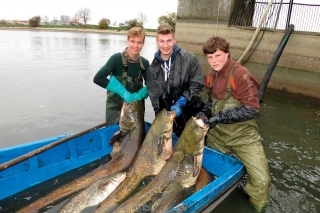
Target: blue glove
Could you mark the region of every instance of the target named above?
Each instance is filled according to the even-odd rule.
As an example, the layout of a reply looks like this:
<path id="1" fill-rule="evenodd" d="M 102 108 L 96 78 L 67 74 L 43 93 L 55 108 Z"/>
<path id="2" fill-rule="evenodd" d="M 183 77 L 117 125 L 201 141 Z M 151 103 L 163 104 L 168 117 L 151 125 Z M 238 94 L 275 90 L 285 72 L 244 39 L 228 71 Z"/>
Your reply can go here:
<path id="1" fill-rule="evenodd" d="M 134 95 L 127 91 L 123 85 L 113 76 L 111 76 L 108 84 L 106 88 L 108 90 L 117 94 L 125 100 L 123 101 L 130 103 L 136 100 L 137 100 L 138 96 L 137 94 Z"/>
<path id="2" fill-rule="evenodd" d="M 146 99 L 148 96 L 148 90 L 147 86 L 144 86 L 144 87 L 140 89 L 137 93 L 138 93 L 138 99 L 141 100 Z"/>
<path id="3" fill-rule="evenodd" d="M 185 106 L 187 102 L 187 98 L 186 98 L 183 96 L 181 96 L 175 103 L 175 104 L 171 106 L 171 111 L 175 110 L 176 112 L 176 117 L 179 117 L 182 113 L 182 107 L 184 107 Z"/>

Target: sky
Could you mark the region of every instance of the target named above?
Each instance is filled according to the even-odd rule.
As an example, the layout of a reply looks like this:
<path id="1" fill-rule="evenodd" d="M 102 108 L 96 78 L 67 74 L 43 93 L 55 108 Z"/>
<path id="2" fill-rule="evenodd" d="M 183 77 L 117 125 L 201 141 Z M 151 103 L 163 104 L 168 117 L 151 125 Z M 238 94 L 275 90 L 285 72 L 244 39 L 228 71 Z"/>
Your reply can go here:
<path id="1" fill-rule="evenodd" d="M 147 17 L 147 21 L 144 25 L 145 28 L 156 28 L 158 25 L 157 21 L 158 17 L 165 15 L 169 12 L 177 12 L 178 0 L 163 0 L 159 1 L 149 0 L 136 0 L 134 1 L 126 0 L 61 0 L 47 1 L 43 0 L 2 0 L 0 8 L 0 19 L 11 20 L 28 20 L 28 19 L 38 15 L 42 17 L 48 16 L 50 21 L 55 18 L 59 20 L 61 15 L 66 15 L 72 17 L 76 14 L 79 9 L 85 8 L 89 8 L 91 12 L 91 20 L 87 23 L 92 24 L 97 24 L 102 18 L 106 18 L 111 21 L 111 25 L 115 22 L 118 24 L 131 19 L 137 18 L 139 13 L 144 13 Z"/>
<path id="2" fill-rule="evenodd" d="M 158 17 L 165 15 L 169 12 L 177 12 L 178 0 L 163 0 L 159 1 L 151 0 L 137 0 L 133 1 L 127 0 L 55 0 L 48 1 L 44 0 L 1 0 L 0 11 L 0 19 L 13 20 L 28 20 L 28 19 L 38 15 L 42 17 L 48 16 L 49 20 L 53 20 L 55 18 L 59 20 L 61 15 L 66 15 L 72 18 L 80 8 L 89 8 L 91 11 L 91 20 L 87 23 L 92 24 L 97 24 L 102 18 L 106 18 L 110 20 L 112 26 L 116 21 L 116 25 L 132 19 L 137 18 L 139 13 L 146 14 L 148 22 L 144 24 L 144 28 L 156 28 L 158 25 L 157 21 Z M 320 4 L 320 0 L 294 0 L 294 3 L 316 4 Z M 280 2 L 280 0 L 274 0 L 274 2 Z M 289 2 L 289 0 L 283 0 L 283 2 Z"/>

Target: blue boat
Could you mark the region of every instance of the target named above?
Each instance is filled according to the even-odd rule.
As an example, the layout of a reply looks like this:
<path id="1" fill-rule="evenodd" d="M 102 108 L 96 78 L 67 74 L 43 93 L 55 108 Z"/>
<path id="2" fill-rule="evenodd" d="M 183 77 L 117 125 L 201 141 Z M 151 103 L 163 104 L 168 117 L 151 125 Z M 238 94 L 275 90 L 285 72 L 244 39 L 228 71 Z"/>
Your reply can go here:
<path id="1" fill-rule="evenodd" d="M 58 177 L 71 172 L 82 170 L 85 172 L 85 169 L 78 169 L 91 164 L 96 166 L 103 161 L 107 160 L 108 153 L 112 152 L 112 147 L 108 142 L 115 132 L 119 130 L 119 125 L 108 126 L 99 125 L 80 134 L 68 134 L 27 143 L 2 149 L 0 149 L 0 210 L 7 212 L 11 212 L 15 210 L 10 210 L 14 202 L 15 207 L 19 209 L 19 205 L 27 204 L 28 200 L 28 196 L 32 196 L 31 192 L 37 190 L 38 186 L 49 181 L 57 181 Z M 216 178 L 204 187 L 184 200 L 179 204 L 168 211 L 171 212 L 199 212 L 204 210 L 209 211 L 219 204 L 238 184 L 240 180 L 246 173 L 244 165 L 238 160 L 232 156 L 226 155 L 206 147 L 204 150 L 203 161 L 203 167 Z M 151 124 L 146 122 L 145 127 L 147 132 Z M 174 138 L 175 143 L 178 138 Z M 51 144 L 58 144 L 53 146 Z"/>

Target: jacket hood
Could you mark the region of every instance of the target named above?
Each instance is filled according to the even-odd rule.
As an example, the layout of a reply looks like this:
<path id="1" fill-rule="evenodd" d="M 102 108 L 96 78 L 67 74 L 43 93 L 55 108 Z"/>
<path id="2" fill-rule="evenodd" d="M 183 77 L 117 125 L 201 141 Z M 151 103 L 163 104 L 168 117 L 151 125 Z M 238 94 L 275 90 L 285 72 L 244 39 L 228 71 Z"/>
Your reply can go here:
<path id="1" fill-rule="evenodd" d="M 174 44 L 173 51 L 170 57 L 171 58 L 171 62 L 172 64 L 176 55 L 181 49 L 179 46 L 175 45 Z M 158 59 L 161 63 L 162 63 L 166 62 L 161 58 L 161 52 L 159 49 L 155 54 L 155 55 L 154 57 Z"/>

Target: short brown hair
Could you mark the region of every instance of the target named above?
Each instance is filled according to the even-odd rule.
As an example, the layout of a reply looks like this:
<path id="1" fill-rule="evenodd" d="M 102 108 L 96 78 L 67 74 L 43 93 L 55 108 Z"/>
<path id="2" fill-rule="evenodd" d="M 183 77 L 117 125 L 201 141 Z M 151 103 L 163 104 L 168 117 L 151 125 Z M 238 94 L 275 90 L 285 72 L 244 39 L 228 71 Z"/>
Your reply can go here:
<path id="1" fill-rule="evenodd" d="M 157 34 L 160 34 L 165 35 L 170 34 L 174 35 L 175 34 L 174 30 L 172 26 L 166 23 L 159 25 L 157 30 Z"/>
<path id="2" fill-rule="evenodd" d="M 226 41 L 227 40 L 221 37 L 210 37 L 203 46 L 202 50 L 204 54 L 211 54 L 215 53 L 219 49 L 226 53 L 229 53 L 229 45 L 230 43 Z"/>
<path id="3" fill-rule="evenodd" d="M 127 39 L 128 40 L 130 39 L 128 38 L 135 37 L 137 36 L 138 37 L 142 36 L 143 38 L 143 42 L 145 39 L 146 33 L 144 29 L 140 27 L 134 27 L 130 29 L 129 28 Z"/>

